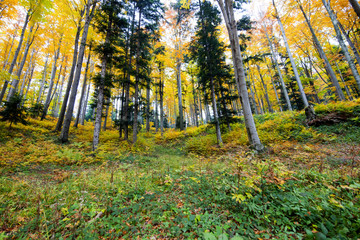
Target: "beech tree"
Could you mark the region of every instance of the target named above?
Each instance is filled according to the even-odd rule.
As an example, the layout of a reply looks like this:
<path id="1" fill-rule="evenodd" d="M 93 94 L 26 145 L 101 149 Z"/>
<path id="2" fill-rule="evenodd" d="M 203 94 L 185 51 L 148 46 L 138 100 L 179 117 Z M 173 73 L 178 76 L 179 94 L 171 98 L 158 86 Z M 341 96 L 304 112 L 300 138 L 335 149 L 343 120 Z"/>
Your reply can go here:
<path id="1" fill-rule="evenodd" d="M 250 105 L 247 87 L 246 82 L 244 68 L 240 48 L 239 40 L 237 35 L 236 24 L 233 6 L 234 2 L 233 0 L 217 0 L 224 18 L 228 32 L 232 52 L 232 56 L 234 68 L 237 89 L 239 94 L 244 114 L 245 123 L 249 141 L 252 146 L 259 151 L 263 151 L 264 147 L 259 138 L 255 124 Z"/>

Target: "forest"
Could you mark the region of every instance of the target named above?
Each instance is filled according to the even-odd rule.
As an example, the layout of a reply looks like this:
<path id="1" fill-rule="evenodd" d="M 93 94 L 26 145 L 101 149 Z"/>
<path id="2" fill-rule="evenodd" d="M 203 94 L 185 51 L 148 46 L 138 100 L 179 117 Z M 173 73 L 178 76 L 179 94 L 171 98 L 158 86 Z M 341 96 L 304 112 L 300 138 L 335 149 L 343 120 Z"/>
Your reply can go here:
<path id="1" fill-rule="evenodd" d="M 354 0 L 0 0 L 0 239 L 202 239 L 206 240 L 287 239 L 360 239 L 360 2 Z"/>

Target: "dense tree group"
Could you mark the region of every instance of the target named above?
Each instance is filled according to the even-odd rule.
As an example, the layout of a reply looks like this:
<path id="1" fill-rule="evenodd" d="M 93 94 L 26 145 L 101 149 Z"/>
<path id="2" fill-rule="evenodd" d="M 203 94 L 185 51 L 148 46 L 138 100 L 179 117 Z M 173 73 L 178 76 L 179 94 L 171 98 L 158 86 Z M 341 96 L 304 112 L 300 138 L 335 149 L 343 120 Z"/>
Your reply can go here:
<path id="1" fill-rule="evenodd" d="M 120 138 L 135 143 L 142 126 L 149 132 L 152 126 L 163 133 L 165 127 L 178 128 L 182 130 L 191 125 L 195 126 L 210 123 L 215 125 L 218 143 L 222 145 L 221 132 L 231 131 L 231 123 L 240 119 L 235 116 L 244 116 L 249 142 L 256 149 L 261 151 L 263 147 L 256 130 L 253 114 L 290 110 L 301 110 L 315 104 L 336 101 L 354 100 L 360 96 L 359 53 L 359 5 L 357 1 L 347 0 L 273 0 L 265 2 L 261 10 L 249 17 L 236 18 L 248 1 L 232 0 L 179 0 L 167 5 L 162 4 L 160 0 L 20 0 L 5 0 L 0 2 L 0 24 L 2 36 L 0 40 L 0 82 L 1 86 L 0 103 L 6 121 L 9 117 L 11 106 L 22 111 L 27 107 L 33 116 L 43 119 L 50 115 L 57 118 L 56 131 L 60 132 L 60 140 L 67 143 L 73 120 L 75 128 L 87 121 L 94 121 L 93 151 L 98 148 L 101 128 L 105 131 L 110 118 L 118 128 Z M 10 122 L 19 122 L 22 113 Z"/>

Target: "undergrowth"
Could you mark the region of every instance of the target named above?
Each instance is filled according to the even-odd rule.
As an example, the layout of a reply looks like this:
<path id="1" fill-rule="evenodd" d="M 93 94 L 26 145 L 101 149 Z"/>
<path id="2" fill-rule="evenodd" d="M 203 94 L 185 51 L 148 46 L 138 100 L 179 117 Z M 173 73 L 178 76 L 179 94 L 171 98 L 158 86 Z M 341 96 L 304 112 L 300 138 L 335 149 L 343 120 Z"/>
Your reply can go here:
<path id="1" fill-rule="evenodd" d="M 173 130 L 166 131 L 164 135 L 140 132 L 137 144 L 120 141 L 116 129 L 109 129 L 101 134 L 99 150 L 95 153 L 91 151 L 92 127 L 90 123 L 72 130 L 70 144 L 61 144 L 53 131 L 55 124 L 54 119 L 42 121 L 30 119 L 27 126 L 15 125 L 10 132 L 6 123 L 0 123 L 0 239 L 175 239 L 357 239 L 360 228 L 360 162 L 359 131 L 355 119 L 333 126 L 307 127 L 303 113 L 286 112 L 259 116 L 255 118 L 261 139 L 268 146 L 268 151 L 258 155 L 247 146 L 247 138 L 242 121 L 231 125 L 232 131 L 223 133 L 224 148 L 217 147 L 214 128 L 209 125 L 189 128 L 184 132 Z M 316 112 L 324 115 L 335 111 L 350 112 L 358 117 L 358 103 L 344 103 L 316 106 Z"/>

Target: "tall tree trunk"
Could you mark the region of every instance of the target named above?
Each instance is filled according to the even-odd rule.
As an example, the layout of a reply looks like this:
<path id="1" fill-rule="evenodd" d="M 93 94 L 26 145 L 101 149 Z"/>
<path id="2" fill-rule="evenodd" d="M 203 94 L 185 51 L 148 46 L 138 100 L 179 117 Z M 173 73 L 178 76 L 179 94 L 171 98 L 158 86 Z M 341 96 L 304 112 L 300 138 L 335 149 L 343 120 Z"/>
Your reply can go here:
<path id="1" fill-rule="evenodd" d="M 283 77 L 282 73 L 277 60 L 276 58 L 275 51 L 274 49 L 271 41 L 266 30 L 265 31 L 265 32 L 269 45 L 272 54 L 273 60 L 273 61 L 275 64 L 279 77 L 282 88 L 283 93 L 285 98 L 288 110 L 292 111 L 292 106 L 289 97 L 288 93 Z"/>
<path id="2" fill-rule="evenodd" d="M 29 91 L 31 83 L 35 68 L 35 61 L 34 61 L 31 69 L 31 73 L 30 75 L 28 84 L 26 92 L 24 96 L 24 99 L 28 98 L 27 97 L 27 95 Z"/>
<path id="3" fill-rule="evenodd" d="M 63 85 L 63 82 L 61 82 L 61 78 L 64 64 L 65 58 L 65 54 L 62 59 L 61 66 L 60 64 L 60 69 L 58 75 L 56 86 L 54 90 L 54 92 L 53 96 L 55 96 L 54 101 L 54 103 L 52 107 L 52 115 L 54 118 L 55 114 L 55 110 L 57 109 L 57 105 L 59 96 L 58 86 L 59 84 L 61 89 Z M 52 102 L 52 99 L 51 100 Z"/>
<path id="4" fill-rule="evenodd" d="M 326 0 L 322 0 L 323 3 L 329 15 L 335 30 L 336 34 L 336 36 L 347 61 L 355 79 L 360 90 L 360 76 L 358 71 L 351 57 L 347 47 L 345 44 L 338 25 L 338 21 L 336 16 L 332 9 L 331 10 L 330 2 Z"/>
<path id="5" fill-rule="evenodd" d="M 198 92 L 198 96 L 199 108 L 200 116 L 202 123 L 202 124 L 206 124 L 205 120 L 206 121 L 203 115 L 203 111 L 201 97 L 201 93 L 199 89 Z"/>
<path id="6" fill-rule="evenodd" d="M 87 107 L 89 96 L 90 91 L 91 83 L 89 82 L 87 90 L 87 92 L 85 100 L 83 106 L 81 118 L 81 123 L 79 124 L 84 125 L 86 112 L 87 108 Z"/>
<path id="7" fill-rule="evenodd" d="M 360 18 L 360 5 L 358 1 L 356 0 L 349 0 L 349 1 L 358 17 Z"/>
<path id="8" fill-rule="evenodd" d="M 343 93 L 339 83 L 328 59 L 317 37 L 309 19 L 308 18 L 299 0 L 297 0 L 300 9 L 302 13 L 311 32 L 312 36 L 315 46 L 318 51 L 321 58 L 324 62 L 326 70 L 332 83 L 336 90 L 336 93 L 338 97 L 341 101 L 345 101 L 345 97 Z"/>
<path id="9" fill-rule="evenodd" d="M 95 8 L 95 3 L 92 4 L 92 9 L 91 6 L 91 2 L 93 2 L 89 0 L 86 7 L 86 16 L 83 31 L 82 36 L 77 63 L 76 68 L 76 72 L 75 74 L 68 105 L 66 115 L 64 119 L 64 122 L 61 133 L 60 138 L 62 142 L 67 142 L 70 129 L 70 126 L 74 109 L 77 92 L 78 87 L 80 79 L 82 66 L 86 44 L 89 26 L 94 14 Z"/>
<path id="10" fill-rule="evenodd" d="M 63 76 L 62 74 L 62 79 L 59 91 L 57 100 L 56 107 L 53 113 L 54 116 L 57 117 L 59 116 L 59 113 L 61 101 L 63 89 L 66 74 L 67 66 L 65 66 Z"/>
<path id="11" fill-rule="evenodd" d="M 273 113 L 273 110 L 272 105 L 270 101 L 268 93 L 267 86 L 264 81 L 263 77 L 260 70 L 260 66 L 258 65 L 256 65 L 258 72 L 260 76 L 261 81 L 263 86 L 265 97 L 265 99 L 267 103 L 269 112 L 272 113 Z"/>
<path id="12" fill-rule="evenodd" d="M 244 68 L 240 51 L 239 39 L 238 39 L 236 27 L 236 23 L 233 10 L 233 0 L 225 0 L 225 6 L 223 0 L 216 0 L 219 4 L 225 20 L 229 36 L 232 51 L 232 55 L 234 67 L 236 84 L 239 94 L 242 107 L 244 114 L 245 124 L 250 144 L 258 151 L 262 151 L 264 148 L 259 138 L 255 124 L 250 105 L 249 100 L 244 71 Z"/>
<path id="13" fill-rule="evenodd" d="M 85 70 L 84 76 L 82 89 L 81 93 L 80 100 L 78 108 L 77 115 L 75 120 L 74 127 L 77 128 L 80 120 L 81 111 L 82 111 L 85 99 L 84 100 L 86 87 L 87 81 L 90 61 L 91 53 L 91 48 L 89 48 L 89 52 L 86 65 Z"/>
<path id="14" fill-rule="evenodd" d="M 49 54 L 47 54 L 47 55 L 44 68 L 43 75 L 43 76 L 40 87 L 37 100 L 36 103 L 39 104 L 41 103 L 41 100 L 43 92 L 44 89 L 47 76 L 48 59 Z"/>
<path id="15" fill-rule="evenodd" d="M 293 70 L 299 89 L 300 94 L 305 107 L 305 108 L 309 106 L 309 104 L 306 96 L 304 91 L 302 83 L 300 79 L 296 64 L 295 63 L 293 56 L 288 43 L 284 28 L 282 24 L 281 20 L 276 7 L 274 0 L 272 0 L 274 8 L 275 8 L 275 12 L 278 23 L 280 27 L 281 32 L 285 45 L 287 51 Z"/>
<path id="16" fill-rule="evenodd" d="M 351 40 L 348 33 L 345 30 L 343 26 L 339 21 L 338 24 L 342 32 L 346 39 L 354 54 L 357 61 L 358 65 L 360 65 L 360 56 L 358 51 L 354 44 Z"/>
<path id="17" fill-rule="evenodd" d="M 146 109 L 146 132 L 149 132 L 150 130 L 150 80 L 147 80 L 146 93 L 146 98 L 147 102 Z"/>
<path id="18" fill-rule="evenodd" d="M 139 93 L 140 73 L 140 67 L 139 63 L 140 53 L 140 37 L 139 39 L 140 34 L 138 34 L 137 38 L 136 51 L 136 69 L 135 84 L 134 103 L 134 110 L 133 129 L 133 144 L 135 144 L 137 140 L 138 128 L 138 124 L 139 98 Z M 141 31 L 141 10 L 139 13 L 138 26 L 138 28 L 137 26 L 139 32 Z"/>
<path id="19" fill-rule="evenodd" d="M 190 81 L 192 81 L 193 95 L 194 112 L 195 122 L 196 126 L 199 127 L 198 116 L 198 108 L 196 102 L 197 97 L 196 94 L 194 79 L 192 77 L 192 80 Z"/>
<path id="20" fill-rule="evenodd" d="M 5 70 L 9 61 L 9 60 L 11 56 L 12 49 L 14 44 L 15 39 L 17 36 L 17 32 L 18 28 L 17 26 L 13 35 L 12 34 L 12 39 L 10 47 L 7 58 L 6 59 L 6 60 L 3 65 L 3 69 Z"/>
<path id="21" fill-rule="evenodd" d="M 20 50 L 22 46 L 23 41 L 25 32 L 30 18 L 30 10 L 28 10 L 27 13 L 20 37 L 17 49 L 16 50 L 14 55 L 13 60 L 8 71 L 10 75 L 11 75 L 14 69 Z M 0 94 L 0 106 L 1 104 L 3 99 L 9 82 L 8 80 L 5 80 L 2 90 Z"/>
<path id="22" fill-rule="evenodd" d="M 176 75 L 177 84 L 178 100 L 179 111 L 180 129 L 182 132 L 184 129 L 184 123 L 183 110 L 182 93 L 182 89 L 181 72 L 181 66 L 180 59 L 177 58 Z"/>
<path id="23" fill-rule="evenodd" d="M 158 113 L 158 90 L 160 87 L 159 85 L 158 88 L 155 82 L 155 85 L 155 112 L 154 122 L 155 126 L 155 132 L 157 133 L 159 128 Z"/>
<path id="24" fill-rule="evenodd" d="M 52 68 L 51 77 L 47 95 L 44 106 L 43 112 L 41 118 L 41 120 L 45 119 L 46 116 L 51 102 L 52 89 L 54 84 L 54 80 L 56 75 L 57 65 L 57 61 L 59 57 L 60 53 L 61 44 L 62 40 L 62 36 L 59 41 L 57 49 L 54 55 L 54 60 Z"/>
<path id="25" fill-rule="evenodd" d="M 135 23 L 135 8 L 132 16 L 131 27 L 128 36 L 127 46 L 127 50 L 126 54 L 128 57 L 128 63 L 126 83 L 125 100 L 124 111 L 123 115 L 124 133 L 124 140 L 128 140 L 129 138 L 129 124 L 130 114 L 129 110 L 130 96 L 130 90 L 132 62 L 131 47 L 131 40 L 133 33 L 134 35 Z"/>
<path id="26" fill-rule="evenodd" d="M 261 115 L 264 114 L 264 110 L 260 101 L 259 95 L 258 95 L 255 84 L 254 80 L 252 80 L 252 84 L 254 89 L 254 91 L 259 107 L 260 113 Z"/>
<path id="27" fill-rule="evenodd" d="M 33 49 L 31 54 L 30 59 L 28 63 L 28 67 L 23 77 L 22 86 L 21 84 L 20 93 L 21 97 L 23 95 L 26 82 L 27 77 L 29 73 L 31 70 L 31 68 L 35 53 L 35 49 Z"/>
<path id="28" fill-rule="evenodd" d="M 72 84 L 74 76 L 75 69 L 77 61 L 79 40 L 82 27 L 82 24 L 81 24 L 84 11 L 82 10 L 80 19 L 77 26 L 77 30 L 74 43 L 74 49 L 72 65 L 69 75 L 67 86 L 63 100 L 59 116 L 55 130 L 56 131 L 60 131 L 62 127 L 64 119 L 68 101 Z"/>
<path id="29" fill-rule="evenodd" d="M 268 71 L 270 78 L 275 94 L 277 102 L 278 103 L 280 112 L 284 111 L 282 110 L 282 106 L 278 96 L 277 90 L 272 77 L 270 66 L 267 64 L 266 63 Z"/>
<path id="30" fill-rule="evenodd" d="M 349 90 L 348 86 L 347 86 L 342 74 L 338 65 L 336 61 L 334 61 L 335 64 L 341 79 L 344 86 L 346 92 L 348 96 L 350 101 L 353 101 L 353 98 Z"/>
<path id="31" fill-rule="evenodd" d="M 23 58 L 21 62 L 17 71 L 17 78 L 13 79 L 7 98 L 7 100 L 8 102 L 13 95 L 14 95 L 17 90 L 17 87 L 20 80 L 21 74 L 27 58 L 30 47 L 32 45 L 35 35 L 33 38 L 31 35 L 33 31 L 34 26 L 33 24 L 30 28 L 27 41 L 26 42 Z"/>
<path id="32" fill-rule="evenodd" d="M 108 117 L 109 109 L 111 102 L 110 104 L 110 100 L 108 100 L 107 103 L 106 108 L 104 121 L 103 126 L 103 131 L 106 131 L 107 125 L 107 121 Z"/>
<path id="33" fill-rule="evenodd" d="M 161 136 L 163 136 L 164 130 L 164 117 L 163 100 L 163 96 L 164 82 L 163 75 L 162 66 L 160 66 L 160 81 L 159 86 L 160 86 L 159 90 L 160 96 L 160 124 Z"/>

